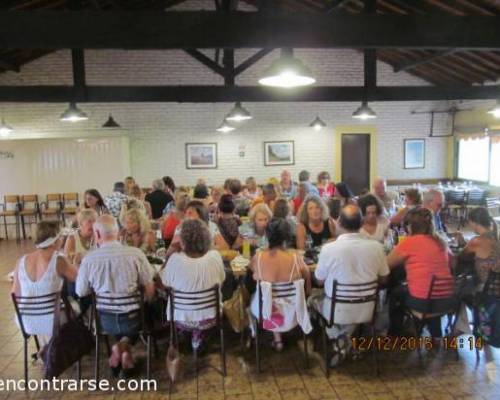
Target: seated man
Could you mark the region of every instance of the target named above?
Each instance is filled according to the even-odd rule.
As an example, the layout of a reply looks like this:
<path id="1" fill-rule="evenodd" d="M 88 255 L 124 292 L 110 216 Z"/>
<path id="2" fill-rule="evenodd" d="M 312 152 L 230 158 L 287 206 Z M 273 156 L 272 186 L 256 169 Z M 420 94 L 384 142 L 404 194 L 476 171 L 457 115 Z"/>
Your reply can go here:
<path id="1" fill-rule="evenodd" d="M 382 178 L 376 178 L 374 181 L 372 194 L 376 196 L 382 203 L 384 207 L 384 214 L 390 214 L 395 212 L 395 208 L 401 205 L 400 197 L 397 192 L 387 190 L 386 180 Z"/>
<path id="2" fill-rule="evenodd" d="M 141 326 L 139 304 L 130 304 L 130 300 L 125 301 L 118 299 L 136 293 L 139 289 L 139 285 L 143 287 L 146 300 L 154 297 L 155 289 L 153 281 L 154 271 L 143 252 L 139 248 L 125 246 L 118 242 L 118 235 L 119 231 L 116 219 L 110 215 L 104 215 L 99 217 L 94 225 L 94 234 L 99 248 L 88 253 L 83 259 L 80 266 L 76 283 L 76 292 L 80 297 L 89 295 L 92 289 L 99 296 L 104 296 L 110 299 L 98 309 L 100 324 L 103 331 L 116 336 L 119 342 L 113 346 L 112 354 L 109 360 L 110 367 L 116 372 L 121 368 L 125 371 L 134 368 L 134 362 L 131 351 L 130 344 L 136 339 Z"/>
<path id="3" fill-rule="evenodd" d="M 327 243 L 322 247 L 315 273 L 315 277 L 320 285 L 324 285 L 324 291 L 315 294 L 310 298 L 309 302 L 316 311 L 321 313 L 328 321 L 331 311 L 331 299 L 334 280 L 341 284 L 358 284 L 372 282 L 378 280 L 380 282 L 385 281 L 389 274 L 389 270 L 382 245 L 375 241 L 366 239 L 359 231 L 362 223 L 362 218 L 359 208 L 354 205 L 347 205 L 342 211 L 339 218 L 339 223 L 342 233 L 336 241 Z M 342 304 L 336 307 L 335 321 L 342 320 L 341 324 L 337 323 L 327 331 L 330 338 L 337 338 L 341 335 L 351 335 L 359 323 L 370 319 L 367 315 L 371 315 L 373 308 L 367 309 L 366 304 Z M 341 353 L 339 357 L 332 359 L 332 363 L 338 363 L 341 359 Z M 340 351 L 345 355 L 348 348 L 346 347 Z M 351 345 L 348 339 L 344 345 Z"/>

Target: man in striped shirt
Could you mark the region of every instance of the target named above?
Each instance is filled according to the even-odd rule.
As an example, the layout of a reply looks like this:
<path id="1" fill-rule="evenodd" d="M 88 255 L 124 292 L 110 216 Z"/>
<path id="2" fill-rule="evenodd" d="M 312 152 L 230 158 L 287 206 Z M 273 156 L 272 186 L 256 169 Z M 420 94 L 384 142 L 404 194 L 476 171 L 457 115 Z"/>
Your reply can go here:
<path id="1" fill-rule="evenodd" d="M 98 298 L 97 303 L 97 308 L 99 312 L 99 320 L 102 331 L 108 334 L 115 335 L 119 341 L 114 347 L 109 362 L 111 367 L 115 369 L 120 367 L 124 370 L 134 368 L 130 346 L 136 339 L 141 326 L 139 311 L 139 290 L 143 287 L 146 300 L 154 298 L 155 289 L 153 279 L 155 272 L 142 251 L 136 248 L 122 245 L 118 240 L 118 225 L 116 219 L 110 215 L 104 215 L 99 217 L 94 226 L 95 239 L 99 247 L 86 255 L 81 262 L 76 283 L 76 293 L 81 297 L 89 295 L 93 290 Z"/>

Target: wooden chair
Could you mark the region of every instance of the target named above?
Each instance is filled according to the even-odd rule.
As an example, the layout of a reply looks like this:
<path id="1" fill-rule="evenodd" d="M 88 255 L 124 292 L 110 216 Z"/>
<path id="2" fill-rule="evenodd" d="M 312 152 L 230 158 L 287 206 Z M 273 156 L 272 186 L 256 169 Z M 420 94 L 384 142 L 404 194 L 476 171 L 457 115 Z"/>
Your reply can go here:
<path id="1" fill-rule="evenodd" d="M 263 306 L 262 291 L 260 288 L 262 281 L 257 281 L 257 291 L 259 306 L 259 314 L 257 320 L 250 312 L 255 328 L 255 346 L 256 358 L 257 372 L 261 373 L 261 365 L 260 348 L 261 340 L 260 336 L 262 331 L 266 329 L 263 328 L 263 317 L 262 310 Z M 296 290 L 293 282 L 288 282 L 286 283 L 272 283 L 272 295 L 273 299 L 288 299 L 291 303 L 295 303 Z M 303 335 L 304 345 L 305 364 L 308 365 L 308 351 L 307 334 L 302 331 Z M 296 326 L 300 328 L 300 324 Z"/>
<path id="2" fill-rule="evenodd" d="M 76 215 L 79 205 L 79 197 L 78 193 L 74 192 L 71 192 L 67 193 L 63 193 L 63 202 L 62 211 L 61 213 L 63 222 L 65 225 L 65 219 L 66 215 Z"/>
<path id="3" fill-rule="evenodd" d="M 26 226 L 25 218 L 29 216 L 30 222 L 30 227 L 33 222 L 33 218 L 36 224 L 40 218 L 41 220 L 41 216 L 40 209 L 38 199 L 38 195 L 34 194 L 29 195 L 21 195 L 21 205 L 19 215 L 22 229 L 23 239 L 26 239 L 26 231 L 25 224 Z"/>
<path id="4" fill-rule="evenodd" d="M 20 228 L 19 217 L 20 203 L 20 199 L 18 195 L 5 195 L 4 198 L 4 203 L 0 205 L 0 217 L 3 217 L 3 222 L 6 240 L 8 240 L 8 230 L 7 217 L 13 217 L 15 221 L 16 233 L 16 240 L 20 241 Z"/>
<path id="5" fill-rule="evenodd" d="M 140 329 L 138 333 L 140 339 L 146 347 L 147 356 L 146 357 L 146 376 L 149 381 L 151 374 L 151 332 L 145 321 L 144 304 L 144 300 L 142 291 L 138 291 L 127 296 L 114 297 L 92 294 L 93 301 L 92 303 L 91 318 L 94 322 L 95 332 L 95 356 L 94 373 L 96 382 L 100 380 L 99 368 L 100 358 L 100 338 L 104 337 L 106 341 L 108 356 L 112 353 L 109 343 L 109 336 L 111 335 L 103 330 L 100 323 L 99 313 L 103 311 L 112 312 L 114 306 L 137 306 L 134 310 L 125 313 L 130 314 L 139 312 L 140 324 Z"/>
<path id="6" fill-rule="evenodd" d="M 24 370 L 24 376 L 25 382 L 28 382 L 28 343 L 30 338 L 33 337 L 37 351 L 32 357 L 36 359 L 37 354 L 40 350 L 40 345 L 37 335 L 26 331 L 25 324 L 25 318 L 34 318 L 51 315 L 55 314 L 55 308 L 57 303 L 60 302 L 61 312 L 63 311 L 65 306 L 63 299 L 63 295 L 60 291 L 40 296 L 16 296 L 13 292 L 11 295 L 15 310 L 17 319 L 23 336 Z M 81 364 L 79 360 L 76 364 L 78 380 L 81 378 Z"/>
<path id="7" fill-rule="evenodd" d="M 172 326 L 172 332 L 176 332 L 175 310 L 190 311 L 195 311 L 208 310 L 212 309 L 215 317 L 215 325 L 208 329 L 218 329 L 220 337 L 220 348 L 221 370 L 218 371 L 224 376 L 226 376 L 226 359 L 223 320 L 220 303 L 220 289 L 218 284 L 213 287 L 205 290 L 193 292 L 188 292 L 176 290 L 170 287 L 166 287 L 169 298 L 169 319 Z M 198 358 L 197 349 L 193 349 L 196 372 L 198 372 Z M 175 333 L 174 340 L 178 337 Z"/>
<path id="8" fill-rule="evenodd" d="M 329 338 L 327 332 L 327 328 L 332 328 L 335 324 L 339 324 L 340 318 L 335 315 L 341 310 L 336 308 L 356 305 L 369 307 L 372 302 L 374 311 L 366 313 L 366 318 L 363 318 L 358 315 L 351 314 L 352 320 L 347 320 L 343 318 L 341 324 L 364 324 L 369 325 L 371 332 L 373 343 L 376 341 L 375 332 L 375 321 L 378 297 L 379 287 L 378 281 L 374 281 L 356 284 L 349 284 L 339 283 L 336 279 L 333 283 L 332 292 L 329 299 L 326 297 L 324 301 L 330 301 L 330 316 L 324 316 L 322 312 L 317 311 L 322 332 L 322 339 L 325 373 L 326 377 L 329 377 L 330 342 L 336 341 Z M 378 374 L 378 367 L 375 348 L 377 346 L 372 346 L 372 350 L 375 370 Z"/>
<path id="9" fill-rule="evenodd" d="M 62 199 L 62 194 L 46 194 L 46 201 L 41 208 L 42 217 L 44 218 L 46 217 L 50 218 L 55 216 L 59 220 L 61 219 L 63 206 Z"/>

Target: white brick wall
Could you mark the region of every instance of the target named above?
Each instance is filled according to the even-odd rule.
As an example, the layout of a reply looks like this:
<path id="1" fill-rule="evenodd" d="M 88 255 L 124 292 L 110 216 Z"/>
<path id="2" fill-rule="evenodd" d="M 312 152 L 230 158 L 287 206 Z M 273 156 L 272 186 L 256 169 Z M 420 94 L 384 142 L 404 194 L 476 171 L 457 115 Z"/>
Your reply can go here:
<path id="1" fill-rule="evenodd" d="M 16 128 L 15 139 L 99 136 L 103 134 L 100 127 L 110 111 L 126 131 L 116 133 L 130 136 L 131 148 L 131 172 L 144 184 L 159 176 L 172 175 L 180 184 L 193 184 L 201 175 L 211 183 L 219 183 L 229 176 L 245 177 L 252 175 L 263 181 L 270 176 L 278 176 L 280 167 L 263 167 L 263 141 L 294 140 L 296 148 L 296 163 L 291 169 L 294 173 L 306 168 L 315 174 L 321 170 L 333 171 L 338 150 L 334 148 L 334 126 L 357 124 L 350 116 L 359 103 L 334 103 L 244 103 L 255 117 L 235 132 L 226 135 L 216 134 L 215 129 L 233 104 L 132 104 L 84 104 L 80 106 L 92 117 L 88 122 L 72 125 L 64 124 L 57 120 L 67 104 L 0 104 L 0 114 Z M 86 73 L 88 83 L 98 85 L 109 84 L 114 85 L 222 84 L 222 79 L 181 51 L 114 51 L 86 51 Z M 426 139 L 426 167 L 422 170 L 403 170 L 403 138 L 427 138 L 430 122 L 430 115 L 412 115 L 411 110 L 428 110 L 445 107 L 447 103 L 409 102 L 371 103 L 379 117 L 374 123 L 377 129 L 377 174 L 394 179 L 417 179 L 442 177 L 446 175 L 447 154 L 446 139 Z M 361 85 L 363 80 L 362 54 L 352 50 L 324 50 L 298 49 L 295 54 L 311 67 L 319 85 Z M 53 53 L 22 67 L 21 73 L 8 72 L 0 75 L 0 85 L 72 84 L 70 52 L 65 50 Z M 214 170 L 185 170 L 185 142 L 218 142 L 218 168 Z M 405 73 L 394 74 L 390 66 L 378 62 L 378 81 L 380 85 L 426 85 L 423 81 Z M 278 55 L 273 52 L 240 76 L 236 83 L 240 85 L 255 85 L 262 70 Z M 448 115 L 435 116 L 435 134 L 446 134 L 450 129 Z M 328 124 L 327 130 L 318 133 L 308 128 L 308 124 L 317 114 Z M 209 2 L 187 2 L 183 7 L 189 7 L 210 9 Z M 239 63 L 252 54 L 253 50 L 236 51 L 236 58 Z M 239 158 L 239 145 L 245 145 L 245 158 Z"/>

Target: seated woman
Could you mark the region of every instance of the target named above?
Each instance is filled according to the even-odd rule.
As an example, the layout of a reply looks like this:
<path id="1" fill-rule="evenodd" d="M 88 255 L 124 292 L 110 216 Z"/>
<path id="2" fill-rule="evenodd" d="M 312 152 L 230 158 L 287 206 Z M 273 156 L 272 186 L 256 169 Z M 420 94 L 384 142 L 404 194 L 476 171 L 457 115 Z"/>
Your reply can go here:
<path id="1" fill-rule="evenodd" d="M 207 208 L 212 201 L 209 195 L 209 191 L 208 188 L 205 183 L 199 183 L 201 182 L 197 183 L 193 190 L 193 200 L 197 200 L 201 201 Z"/>
<path id="2" fill-rule="evenodd" d="M 336 184 L 334 197 L 340 199 L 342 207 L 349 204 L 355 204 L 353 192 L 347 184 L 343 182 L 339 182 Z"/>
<path id="3" fill-rule="evenodd" d="M 136 200 L 140 204 L 139 207 L 151 221 L 152 218 L 152 213 L 151 204 L 147 201 L 145 201 L 145 196 L 142 190 L 139 185 L 135 184 L 130 188 L 129 197 Z"/>
<path id="4" fill-rule="evenodd" d="M 241 247 L 242 241 L 239 231 L 239 227 L 241 223 L 240 219 L 235 214 L 235 204 L 232 195 L 226 194 L 221 197 L 218 206 L 218 214 L 216 223 L 220 234 L 215 236 L 215 247 L 219 250 L 237 249 Z"/>
<path id="5" fill-rule="evenodd" d="M 417 208 L 408 212 L 404 222 L 409 236 L 394 248 L 387 258 L 388 265 L 392 269 L 401 265 L 405 267 L 407 279 L 407 287 L 401 286 L 396 288 L 391 291 L 390 315 L 391 325 L 389 333 L 393 335 L 401 335 L 404 313 L 403 304 L 416 312 L 435 313 L 446 312 L 455 305 L 455 299 L 446 297 L 439 299 L 427 300 L 432 278 L 451 278 L 450 255 L 446 243 L 435 233 L 432 212 L 425 208 Z M 432 338 L 442 338 L 440 317 L 435 317 L 427 320 L 427 325 Z M 440 293 L 453 292 L 452 281 L 449 288 L 441 284 L 439 288 Z"/>
<path id="6" fill-rule="evenodd" d="M 465 245 L 465 247 L 459 256 L 459 261 L 473 257 L 474 259 L 474 269 L 476 285 L 476 290 L 481 292 L 488 278 L 490 271 L 500 272 L 496 270 L 500 265 L 500 243 L 498 239 L 497 225 L 493 219 L 489 214 L 486 208 L 480 207 L 472 210 L 469 214 L 468 220 L 470 229 L 477 235 L 466 244 L 461 234 L 458 238 L 461 245 Z"/>
<path id="7" fill-rule="evenodd" d="M 175 192 L 174 201 L 175 205 L 166 216 L 162 224 L 162 236 L 165 241 L 167 249 L 170 244 L 174 236 L 176 228 L 181 224 L 185 217 L 185 211 L 189 202 L 192 201 L 188 193 L 183 191 L 178 190 Z"/>
<path id="8" fill-rule="evenodd" d="M 253 202 L 256 199 L 262 196 L 262 192 L 260 188 L 257 185 L 256 181 L 254 177 L 248 177 L 245 182 L 245 186 L 246 186 L 243 192 L 243 196 L 247 198 L 249 200 Z"/>
<path id="9" fill-rule="evenodd" d="M 374 196 L 369 194 L 358 198 L 358 204 L 362 213 L 363 219 L 363 224 L 360 230 L 360 232 L 369 239 L 375 240 L 383 244 L 388 234 L 389 226 L 389 221 L 383 215 L 383 207 L 380 201 Z"/>
<path id="10" fill-rule="evenodd" d="M 240 234 L 244 240 L 249 240 L 251 245 L 261 249 L 269 247 L 266 233 L 266 229 L 272 217 L 271 209 L 265 203 L 260 203 L 251 209 L 249 216 L 249 221 L 241 225 L 239 229 Z"/>
<path id="11" fill-rule="evenodd" d="M 303 250 L 307 250 L 306 247 L 312 248 L 320 246 L 335 237 L 335 224 L 329 217 L 329 212 L 324 202 L 318 196 L 312 195 L 308 195 L 300 209 L 298 215 L 298 219 L 299 223 L 297 227 L 297 249 Z"/>
<path id="12" fill-rule="evenodd" d="M 64 238 L 60 235 L 59 223 L 55 221 L 42 221 L 37 224 L 35 238 L 35 250 L 21 257 L 14 271 L 12 291 L 15 295 L 28 297 L 48 295 L 62 290 L 64 279 L 72 283 L 76 280 L 78 269 L 64 257 L 59 254 Z M 53 331 L 53 314 L 36 316 L 23 316 L 23 323 L 26 333 L 39 336 L 41 346 L 50 339 Z"/>
<path id="13" fill-rule="evenodd" d="M 297 195 L 292 201 L 293 207 L 293 211 L 294 215 L 297 215 L 299 211 L 302 204 L 309 193 L 309 186 L 307 182 L 302 182 L 298 184 L 297 191 Z"/>
<path id="14" fill-rule="evenodd" d="M 66 256 L 75 266 L 79 266 L 82 259 L 88 252 L 96 247 L 95 244 L 93 226 L 97 219 L 98 215 L 93 209 L 84 209 L 77 214 L 77 219 L 78 229 L 69 235 L 65 243 L 64 252 Z"/>
<path id="15" fill-rule="evenodd" d="M 251 264 L 251 268 L 254 280 L 272 283 L 286 283 L 295 281 L 300 279 L 304 280 L 305 293 L 309 294 L 311 290 L 311 280 L 310 273 L 301 256 L 294 250 L 287 250 L 285 246 L 290 237 L 290 228 L 288 223 L 282 219 L 274 219 L 269 224 L 266 230 L 269 243 L 269 248 L 259 252 L 253 258 Z M 273 347 L 278 351 L 283 351 L 283 345 L 281 333 L 286 332 L 294 328 L 297 324 L 302 322 L 297 320 L 296 309 L 296 305 L 283 302 L 278 298 L 273 300 L 273 317 L 269 320 L 269 324 L 264 321 L 264 329 L 273 331 Z M 255 317 L 259 317 L 259 302 L 258 292 L 252 297 L 251 308 L 252 313 Z"/>
<path id="16" fill-rule="evenodd" d="M 225 273 L 223 261 L 218 251 L 211 249 L 212 241 L 210 233 L 206 223 L 199 219 L 187 219 L 181 224 L 180 237 L 182 251 L 172 254 L 161 274 L 162 284 L 179 291 L 190 292 L 207 290 L 217 285 L 222 285 L 225 278 Z M 174 316 L 177 328 L 192 332 L 192 349 L 198 349 L 202 341 L 203 331 L 215 325 L 215 315 L 213 309 L 195 310 L 196 311 L 176 309 Z"/>
<path id="17" fill-rule="evenodd" d="M 136 182 L 134 178 L 130 176 L 129 176 L 124 179 L 125 189 L 125 193 L 126 195 L 130 195 L 132 188 L 136 183 Z"/>
<path id="18" fill-rule="evenodd" d="M 100 193 L 95 189 L 87 189 L 84 194 L 84 204 L 82 208 L 85 209 L 89 208 L 94 210 L 99 216 L 105 214 L 109 214 L 109 212 Z"/>
<path id="19" fill-rule="evenodd" d="M 273 219 L 278 218 L 284 219 L 289 224 L 291 237 L 293 240 L 296 236 L 297 222 L 295 216 L 293 216 L 291 212 L 289 203 L 286 198 L 280 198 L 275 201 L 273 212 Z"/>
<path id="20" fill-rule="evenodd" d="M 403 222 L 404 218 L 409 211 L 417 207 L 422 205 L 422 198 L 420 193 L 418 189 L 410 188 L 405 190 L 405 194 L 404 207 L 402 208 L 395 214 L 390 218 L 390 223 L 393 225 L 399 225 Z"/>
<path id="21" fill-rule="evenodd" d="M 317 179 L 317 186 L 319 193 L 320 197 L 326 199 L 333 197 L 335 193 L 335 186 L 331 180 L 330 175 L 327 171 L 323 171 L 318 174 Z"/>
<path id="22" fill-rule="evenodd" d="M 141 249 L 146 254 L 150 254 L 156 252 L 156 237 L 154 231 L 151 230 L 149 221 L 144 213 L 137 209 L 132 209 L 127 211 L 123 220 L 123 228 L 120 234 L 120 241 L 124 244 Z"/>
<path id="23" fill-rule="evenodd" d="M 224 191 L 223 187 L 219 186 L 212 186 L 210 193 L 209 203 L 208 208 L 209 215 L 213 215 L 217 213 L 218 205 L 219 202 L 221 197 L 224 193 Z"/>

